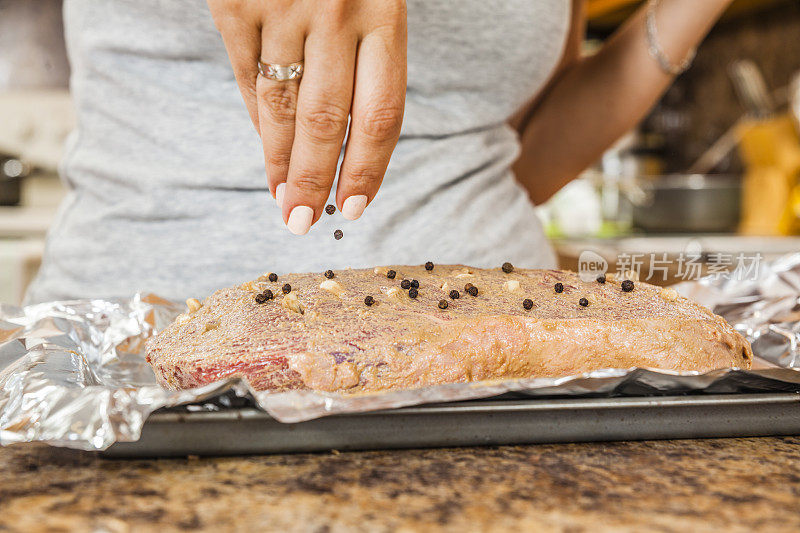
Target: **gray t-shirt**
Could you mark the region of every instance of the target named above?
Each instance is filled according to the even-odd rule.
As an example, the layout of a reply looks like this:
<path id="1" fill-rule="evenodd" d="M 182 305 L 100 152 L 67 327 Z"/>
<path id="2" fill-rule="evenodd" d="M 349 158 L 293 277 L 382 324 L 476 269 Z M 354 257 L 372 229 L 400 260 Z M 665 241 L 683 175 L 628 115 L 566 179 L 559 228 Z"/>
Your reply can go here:
<path id="1" fill-rule="evenodd" d="M 241 100 L 223 44 L 203 0 L 65 0 L 65 23 L 72 70 L 71 88 L 78 114 L 78 128 L 71 137 L 61 172 L 70 192 L 49 235 L 43 266 L 28 295 L 29 302 L 80 297 L 128 296 L 137 291 L 154 292 L 170 299 L 205 296 L 216 289 L 256 277 L 266 271 L 295 272 L 432 261 L 494 267 L 507 260 L 521 267 L 552 267 L 555 260 L 530 201 L 509 170 L 519 151 L 518 135 L 506 124 L 508 117 L 543 87 L 559 61 L 569 27 L 570 8 L 568 0 L 408 0 L 408 91 L 402 134 L 378 196 L 357 222 L 326 214 L 307 236 L 294 236 L 284 227 L 278 208 L 267 192 L 260 141 Z M 332 238 L 337 227 L 345 232 L 342 240 Z"/>

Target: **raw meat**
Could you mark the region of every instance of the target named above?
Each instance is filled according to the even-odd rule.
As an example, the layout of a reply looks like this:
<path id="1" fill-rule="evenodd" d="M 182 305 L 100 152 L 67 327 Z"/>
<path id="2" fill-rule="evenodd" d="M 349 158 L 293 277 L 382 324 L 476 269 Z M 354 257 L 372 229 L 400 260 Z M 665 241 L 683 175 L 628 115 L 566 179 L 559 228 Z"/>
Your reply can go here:
<path id="1" fill-rule="evenodd" d="M 173 390 L 198 386 L 233 376 L 243 376 L 258 390 L 316 389 L 325 391 L 362 392 L 417 387 L 445 383 L 527 377 L 572 375 L 598 369 L 639 367 L 700 372 L 726 367 L 750 368 L 753 352 L 745 339 L 720 317 L 673 291 L 636 281 L 631 292 L 622 291 L 622 280 L 610 274 L 605 283 L 582 281 L 576 273 L 552 270 L 486 270 L 456 265 L 437 265 L 430 271 L 421 266 L 396 266 L 337 271 L 331 280 L 321 273 L 281 275 L 274 283 L 266 275 L 236 287 L 219 290 L 164 329 L 148 343 L 147 356 L 161 384 Z M 403 279 L 419 281 L 416 299 L 400 286 Z M 257 304 L 256 297 L 268 288 L 275 297 Z M 464 291 L 468 282 L 479 290 L 476 297 Z M 527 298 L 534 303 L 528 311 L 522 303 Z M 281 287 L 290 283 L 291 291 L 285 296 Z M 393 280 L 386 277 L 389 269 L 397 272 Z M 563 284 L 563 293 L 554 290 L 557 283 Z M 372 296 L 374 304 L 366 305 L 365 297 Z M 460 292 L 457 300 L 450 297 L 453 290 Z"/>

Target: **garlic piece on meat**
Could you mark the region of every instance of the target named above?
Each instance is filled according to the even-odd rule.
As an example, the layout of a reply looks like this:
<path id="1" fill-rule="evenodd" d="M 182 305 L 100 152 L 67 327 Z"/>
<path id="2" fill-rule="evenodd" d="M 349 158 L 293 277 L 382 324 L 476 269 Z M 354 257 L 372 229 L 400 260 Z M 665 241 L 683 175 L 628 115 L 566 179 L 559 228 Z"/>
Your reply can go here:
<path id="1" fill-rule="evenodd" d="M 441 290 L 444 292 L 449 292 L 450 288 L 447 282 L 444 282 L 441 287 Z"/>
<path id="2" fill-rule="evenodd" d="M 389 269 L 386 267 L 375 267 L 373 271 L 376 274 L 385 276 L 388 272 Z"/>
<path id="3" fill-rule="evenodd" d="M 283 298 L 281 304 L 284 307 L 290 310 L 298 313 L 303 314 L 305 309 L 303 305 L 299 302 L 298 298 L 295 293 L 287 293 Z"/>
<path id="4" fill-rule="evenodd" d="M 660 297 L 669 302 L 673 302 L 677 300 L 678 294 L 676 290 L 672 288 L 662 288 L 659 293 Z"/>
<path id="5" fill-rule="evenodd" d="M 219 321 L 215 320 L 212 320 L 205 323 L 203 333 L 216 329 L 219 327 Z"/>
<path id="6" fill-rule="evenodd" d="M 338 282 L 334 280 L 324 280 L 320 285 L 321 289 L 331 293 L 340 298 L 345 292 L 344 288 Z"/>
<path id="7" fill-rule="evenodd" d="M 190 314 L 194 313 L 202 307 L 202 305 L 198 299 L 194 298 L 190 298 L 186 300 L 186 305 Z"/>
<path id="8" fill-rule="evenodd" d="M 402 291 L 396 287 L 381 287 L 381 292 L 385 294 L 389 297 L 399 299 L 402 295 Z"/>
<path id="9" fill-rule="evenodd" d="M 176 325 L 183 325 L 189 322 L 190 318 L 188 314 L 185 313 L 178 315 L 175 320 Z"/>
<path id="10" fill-rule="evenodd" d="M 509 280 L 505 282 L 503 286 L 506 291 L 510 292 L 514 292 L 520 289 L 520 284 L 518 280 Z"/>
<path id="11" fill-rule="evenodd" d="M 464 268 L 460 269 L 452 270 L 451 275 L 453 275 L 457 278 L 473 277 L 475 275 L 467 268 Z"/>

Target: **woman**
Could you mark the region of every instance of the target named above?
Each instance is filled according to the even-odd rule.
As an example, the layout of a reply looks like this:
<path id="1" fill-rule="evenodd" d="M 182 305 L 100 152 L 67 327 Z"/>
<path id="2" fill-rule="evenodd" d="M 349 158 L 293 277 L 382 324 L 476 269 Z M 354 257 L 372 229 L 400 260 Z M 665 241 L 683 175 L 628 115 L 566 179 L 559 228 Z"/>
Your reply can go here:
<path id="1" fill-rule="evenodd" d="M 30 302 L 77 297 L 110 297 L 148 290 L 173 299 L 198 296 L 266 272 L 306 271 L 396 263 L 444 262 L 496 267 L 505 260 L 524 267 L 552 267 L 555 261 L 534 212 L 533 203 L 546 200 L 645 115 L 731 0 L 665 0 L 644 5 L 595 56 L 581 60 L 578 48 L 584 32 L 584 3 L 580 0 L 461 0 L 311 0 L 208 0 L 208 8 L 199 0 L 119 0 L 108 2 L 65 0 L 65 22 L 79 124 L 70 142 L 61 172 L 71 191 L 50 234 L 43 267 L 28 296 Z M 342 214 L 325 215 L 326 203 L 336 203 Z M 344 230 L 342 240 L 333 239 L 334 229 Z M 341 153 L 338 183 L 333 184 Z"/>

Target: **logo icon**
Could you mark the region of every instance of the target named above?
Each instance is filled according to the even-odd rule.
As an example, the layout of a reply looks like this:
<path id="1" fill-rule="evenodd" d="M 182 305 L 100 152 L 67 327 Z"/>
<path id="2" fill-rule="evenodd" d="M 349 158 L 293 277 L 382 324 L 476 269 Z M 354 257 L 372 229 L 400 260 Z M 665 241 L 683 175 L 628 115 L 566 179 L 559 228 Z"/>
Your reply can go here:
<path id="1" fill-rule="evenodd" d="M 581 280 L 585 282 L 589 282 L 593 281 L 600 276 L 606 274 L 608 267 L 607 261 L 601 256 L 595 252 L 589 250 L 585 250 L 579 255 L 578 268 L 578 273 Z"/>

